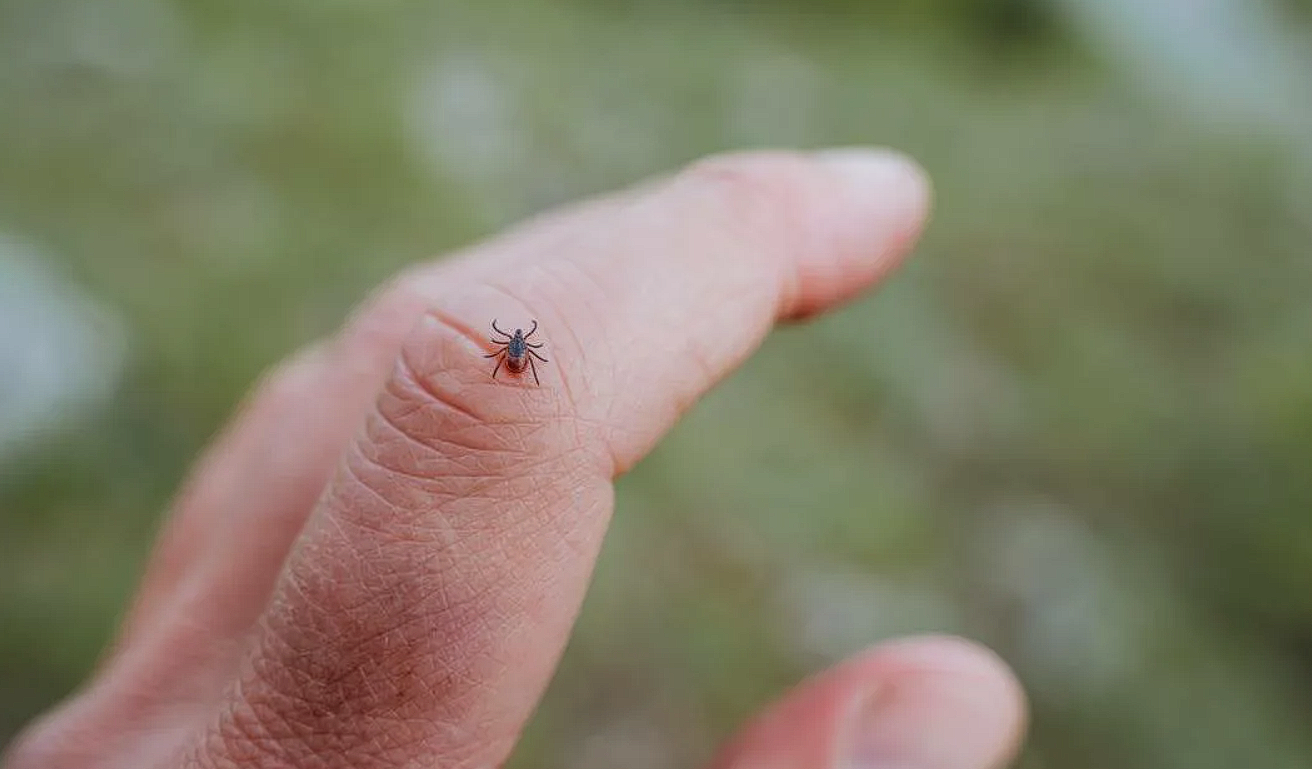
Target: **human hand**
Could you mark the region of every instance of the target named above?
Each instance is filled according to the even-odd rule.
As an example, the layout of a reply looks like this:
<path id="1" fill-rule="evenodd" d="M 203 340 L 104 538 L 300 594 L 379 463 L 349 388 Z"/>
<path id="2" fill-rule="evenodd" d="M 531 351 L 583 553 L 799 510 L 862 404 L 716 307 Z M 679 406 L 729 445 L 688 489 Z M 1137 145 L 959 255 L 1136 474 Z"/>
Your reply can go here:
<path id="1" fill-rule="evenodd" d="M 918 234 L 927 209 L 927 187 L 916 167 L 892 154 L 852 150 L 811 155 L 751 154 L 704 160 L 679 175 L 545 217 L 451 259 L 412 269 L 381 290 L 332 338 L 298 354 L 266 378 L 201 462 L 179 498 L 116 645 L 85 689 L 22 736 L 8 755 L 7 769 L 499 766 L 507 758 L 553 672 L 581 602 L 613 505 L 613 480 L 641 458 L 697 398 L 750 354 L 778 319 L 805 318 L 851 298 L 887 274 Z M 802 684 L 748 725 L 712 762 L 712 767 L 987 769 L 1008 761 L 1023 729 L 1023 700 L 1016 682 L 995 656 L 962 640 L 923 637 L 879 646 Z M 493 317 L 512 327 L 538 320 L 549 364 L 538 364 L 541 386 L 524 377 L 492 377 L 487 330 Z"/>

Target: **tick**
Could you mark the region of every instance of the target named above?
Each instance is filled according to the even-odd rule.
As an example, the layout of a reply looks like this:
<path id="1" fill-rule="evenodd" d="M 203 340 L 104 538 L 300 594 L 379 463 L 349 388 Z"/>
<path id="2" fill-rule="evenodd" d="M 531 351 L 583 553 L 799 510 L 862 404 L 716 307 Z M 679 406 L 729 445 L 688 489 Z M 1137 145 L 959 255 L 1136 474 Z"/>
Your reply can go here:
<path id="1" fill-rule="evenodd" d="M 504 341 L 495 337 L 490 340 L 494 345 L 499 345 L 500 349 L 483 357 L 490 358 L 495 357 L 499 359 L 492 373 L 494 379 L 503 363 L 511 374 L 522 374 L 527 366 L 531 371 L 536 384 L 540 385 L 535 365 L 534 358 L 545 363 L 549 361 L 535 351 L 542 347 L 542 343 L 532 343 L 527 340 L 537 331 L 538 323 L 534 319 L 532 328 L 526 333 L 521 328 L 516 328 L 513 335 L 501 330 L 493 319 L 492 326 L 494 331 L 504 337 Z"/>

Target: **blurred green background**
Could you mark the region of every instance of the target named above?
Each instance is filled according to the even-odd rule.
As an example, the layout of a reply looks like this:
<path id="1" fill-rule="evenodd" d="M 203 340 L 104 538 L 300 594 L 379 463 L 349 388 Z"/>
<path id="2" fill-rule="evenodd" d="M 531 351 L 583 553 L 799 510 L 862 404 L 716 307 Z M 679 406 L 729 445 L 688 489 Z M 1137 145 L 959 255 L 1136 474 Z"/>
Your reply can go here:
<path id="1" fill-rule="evenodd" d="M 160 517 L 184 471 L 259 372 L 300 344 L 330 331 L 369 288 L 404 265 L 482 237 L 546 207 L 636 180 L 721 149 L 774 145 L 890 144 L 919 157 L 936 182 L 936 215 L 914 260 L 876 296 L 820 321 L 781 331 L 620 485 L 618 512 L 577 635 L 513 765 L 651 769 L 695 766 L 738 721 L 800 677 L 871 642 L 911 631 L 957 631 L 991 644 L 1017 669 L 1033 698 L 1034 726 L 1024 768 L 1312 767 L 1312 3 L 1268 0 L 926 0 L 485 0 L 479 3 L 335 0 L 0 0 L 0 744 L 84 679 L 132 591 Z"/>

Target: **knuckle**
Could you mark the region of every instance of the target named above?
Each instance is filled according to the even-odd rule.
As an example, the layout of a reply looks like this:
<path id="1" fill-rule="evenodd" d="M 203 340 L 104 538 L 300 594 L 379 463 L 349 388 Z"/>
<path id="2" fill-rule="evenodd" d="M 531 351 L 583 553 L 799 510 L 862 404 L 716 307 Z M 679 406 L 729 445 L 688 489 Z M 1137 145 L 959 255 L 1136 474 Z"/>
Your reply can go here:
<path id="1" fill-rule="evenodd" d="M 580 483 L 606 482 L 610 465 L 596 425 L 578 414 L 565 388 L 493 381 L 477 346 L 471 352 L 467 331 L 459 322 L 427 316 L 405 342 L 358 435 L 346 449 L 338 482 L 331 486 L 329 502 L 338 521 L 347 525 L 352 536 L 370 541 L 397 562 L 422 573 L 435 543 L 447 552 L 476 556 L 479 548 L 522 533 L 521 527 L 555 516 L 557 510 L 569 508 Z M 448 593 L 444 614 L 459 613 L 459 598 Z M 474 515 L 471 510 L 489 505 L 495 504 L 498 516 Z M 433 600 L 419 600 L 416 605 L 434 606 Z"/>
<path id="2" fill-rule="evenodd" d="M 686 188 L 691 186 L 701 200 L 709 202 L 714 213 L 758 233 L 767 234 L 773 239 L 781 233 L 792 232 L 807 208 L 812 181 L 816 174 L 813 162 L 799 153 L 779 152 L 752 152 L 717 155 L 696 161 L 681 172 L 676 183 Z"/>
<path id="3" fill-rule="evenodd" d="M 518 411 L 514 406 L 498 411 L 476 397 L 470 397 L 466 387 L 449 381 L 441 372 L 426 371 L 421 364 L 403 352 L 366 422 L 364 435 L 351 458 L 361 479 L 386 497 L 389 486 L 399 484 L 407 487 L 437 485 L 450 495 L 465 494 L 518 463 L 548 450 L 532 439 L 543 431 L 533 429 L 533 418 Z"/>
<path id="4" fill-rule="evenodd" d="M 535 475 L 535 471 L 578 459 L 585 444 L 578 440 L 581 421 L 565 387 L 534 386 L 530 372 L 521 373 L 519 382 L 511 381 L 491 379 L 492 361 L 483 357 L 484 343 L 478 331 L 435 311 L 425 315 L 401 347 L 391 374 L 379 394 L 367 421 L 364 439 L 358 442 L 361 460 L 384 471 L 395 481 L 426 483 L 439 480 L 445 493 L 459 495 L 482 489 L 490 479 L 509 481 Z"/>

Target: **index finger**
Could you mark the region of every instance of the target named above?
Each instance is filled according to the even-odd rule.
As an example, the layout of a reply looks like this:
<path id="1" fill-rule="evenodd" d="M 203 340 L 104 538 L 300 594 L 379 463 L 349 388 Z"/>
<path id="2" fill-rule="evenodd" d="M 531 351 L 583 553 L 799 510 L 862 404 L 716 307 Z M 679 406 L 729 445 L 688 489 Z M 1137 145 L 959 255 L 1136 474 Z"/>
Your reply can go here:
<path id="1" fill-rule="evenodd" d="M 812 314 L 851 297 L 890 269 L 920 228 L 927 205 L 926 186 L 917 168 L 894 154 L 851 151 L 825 155 L 761 154 L 708 160 L 667 181 L 556 216 L 472 251 L 460 261 L 408 276 L 383 304 L 390 319 L 412 312 L 412 322 L 388 379 L 293 552 L 237 686 L 197 750 L 214 764 L 257 750 L 291 766 L 311 755 L 352 766 L 402 765 L 428 755 L 493 766 L 504 758 L 544 687 L 577 613 L 610 510 L 612 478 L 636 462 L 691 403 L 752 351 L 776 319 Z M 484 355 L 494 349 L 484 333 L 494 317 L 526 330 L 537 319 L 549 364 L 539 364 L 543 382 L 494 380 Z"/>

